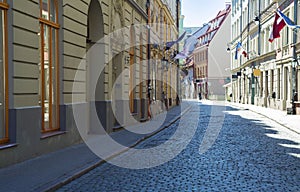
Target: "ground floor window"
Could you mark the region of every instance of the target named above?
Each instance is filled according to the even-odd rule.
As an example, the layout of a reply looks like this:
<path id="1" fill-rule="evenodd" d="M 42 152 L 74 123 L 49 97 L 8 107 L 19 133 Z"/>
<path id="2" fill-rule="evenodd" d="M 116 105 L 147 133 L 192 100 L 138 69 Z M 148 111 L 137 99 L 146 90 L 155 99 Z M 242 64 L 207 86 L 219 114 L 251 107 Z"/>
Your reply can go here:
<path id="1" fill-rule="evenodd" d="M 8 143 L 9 141 L 9 135 L 8 114 L 8 63 L 8 59 L 7 61 L 8 55 L 7 49 L 8 44 L 7 35 L 7 14 L 8 6 L 6 2 L 7 1 L 4 1 L 0 2 L 0 54 L 0 106 L 0 144 Z"/>
<path id="2" fill-rule="evenodd" d="M 58 59 L 59 47 L 58 39 L 59 33 L 59 27 L 57 15 L 58 10 L 56 1 L 42 1 L 41 4 L 41 16 L 39 20 L 40 22 L 40 65 L 39 63 L 40 71 L 40 76 L 39 80 L 40 86 L 39 92 L 40 98 L 40 103 L 42 110 L 42 133 L 50 132 L 59 130 L 59 57 Z M 51 20 L 51 19 L 54 14 L 57 18 Z"/>

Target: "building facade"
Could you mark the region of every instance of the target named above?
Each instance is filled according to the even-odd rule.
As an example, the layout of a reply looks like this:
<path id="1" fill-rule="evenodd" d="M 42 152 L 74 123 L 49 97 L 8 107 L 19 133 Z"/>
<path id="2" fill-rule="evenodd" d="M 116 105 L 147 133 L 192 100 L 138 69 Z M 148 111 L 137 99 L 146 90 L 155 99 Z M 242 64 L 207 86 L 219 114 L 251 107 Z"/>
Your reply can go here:
<path id="1" fill-rule="evenodd" d="M 198 68 L 195 68 L 195 64 L 199 62 L 199 58 L 194 54 L 198 47 L 197 48 L 198 42 L 198 38 L 205 34 L 209 28 L 209 24 L 204 24 L 204 25 L 196 30 L 191 34 L 189 36 L 185 41 L 184 49 L 186 49 L 189 56 L 185 61 L 183 68 L 186 71 L 188 71 L 187 75 L 184 79 L 182 87 L 184 87 L 185 91 L 184 94 L 185 98 L 192 99 L 197 98 L 197 95 L 199 91 L 196 91 L 199 89 L 196 84 L 197 83 L 194 82 L 199 81 L 198 76 Z M 192 31 L 196 28 L 191 28 Z"/>
<path id="2" fill-rule="evenodd" d="M 147 82 L 149 74 L 148 56 L 149 32 L 147 28 L 149 17 L 147 0 L 117 0 L 113 1 L 103 0 L 84 0 L 80 1 L 68 0 L 26 0 L 22 1 L 2 0 L 0 4 L 0 9 L 2 13 L 1 26 L 1 45 L 2 53 L 1 58 L 0 115 L 0 167 L 19 162 L 43 154 L 82 142 L 78 129 L 77 114 L 81 119 L 81 123 L 85 126 L 88 133 L 100 133 L 97 126 L 100 122 L 106 132 L 110 133 L 116 129 L 132 123 L 132 119 L 138 122 L 148 120 L 148 86 Z M 169 8 L 164 8 L 164 14 L 173 19 L 174 5 L 177 9 L 177 1 Z M 168 76 L 170 82 L 176 82 L 175 67 Z M 173 38 L 177 35 L 177 26 L 170 22 Z M 176 98 L 169 90 L 169 98 Z M 169 34 L 165 38 L 172 38 Z M 167 22 L 166 18 L 162 22 Z"/>
<path id="3" fill-rule="evenodd" d="M 294 112 L 299 111 L 298 103 L 299 99 L 299 67 L 299 43 L 300 39 L 296 31 L 291 29 L 286 26 L 280 33 L 281 37 L 276 39 L 271 43 L 268 41 L 271 33 L 274 21 L 274 12 L 279 8 L 284 14 L 297 23 L 300 16 L 297 10 L 299 9 L 299 1 L 287 0 L 276 1 L 268 0 L 242 1 L 234 0 L 232 3 L 232 21 L 231 54 L 232 86 L 232 101 L 237 102 L 244 103 L 284 110 L 293 108 Z M 235 47 L 239 41 L 248 54 L 247 57 L 240 56 L 235 60 Z"/>
<path id="4" fill-rule="evenodd" d="M 195 77 L 194 80 L 197 95 L 198 93 L 201 97 L 205 99 L 218 100 L 225 100 L 225 90 L 223 86 L 230 81 L 230 71 L 226 69 L 230 69 L 230 57 L 224 48 L 230 39 L 230 31 L 231 19 L 230 14 L 231 10 L 231 6 L 227 4 L 225 9 L 218 12 L 217 16 L 208 22 L 208 26 L 207 30 L 198 37 L 199 42 L 193 54 L 195 66 L 194 64 Z"/>
<path id="5" fill-rule="evenodd" d="M 178 60 L 173 60 L 174 55 L 178 49 L 178 44 L 173 45 L 170 49 L 166 49 L 166 43 L 177 39 L 179 34 L 180 19 L 181 11 L 181 1 L 153 0 L 155 1 L 151 1 L 151 9 L 150 16 L 151 20 L 150 25 L 150 40 L 152 45 L 151 48 L 151 56 L 150 73 L 151 85 L 150 83 L 151 91 L 150 96 L 151 100 L 155 103 L 159 101 L 163 103 L 163 108 L 167 108 L 167 109 L 176 105 L 177 96 L 180 91 L 179 80 L 179 75 Z"/>

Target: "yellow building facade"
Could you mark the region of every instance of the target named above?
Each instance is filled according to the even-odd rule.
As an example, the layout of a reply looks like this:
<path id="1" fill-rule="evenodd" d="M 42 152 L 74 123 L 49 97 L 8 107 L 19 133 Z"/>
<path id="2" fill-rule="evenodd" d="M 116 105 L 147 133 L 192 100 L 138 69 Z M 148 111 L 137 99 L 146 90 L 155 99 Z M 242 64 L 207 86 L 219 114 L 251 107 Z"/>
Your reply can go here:
<path id="1" fill-rule="evenodd" d="M 178 37 L 180 11 L 181 1 L 170 1 L 156 0 L 151 2 L 150 23 L 150 39 L 152 45 L 151 48 L 151 58 L 150 77 L 152 80 L 150 85 L 152 88 L 150 97 L 152 101 L 159 101 L 163 103 L 163 108 L 169 108 L 176 105 L 176 101 L 179 90 L 178 73 L 178 62 L 172 58 L 175 56 L 178 49 L 178 45 L 176 44 L 170 48 L 171 49 L 166 48 L 166 43 L 172 41 L 176 40 Z"/>

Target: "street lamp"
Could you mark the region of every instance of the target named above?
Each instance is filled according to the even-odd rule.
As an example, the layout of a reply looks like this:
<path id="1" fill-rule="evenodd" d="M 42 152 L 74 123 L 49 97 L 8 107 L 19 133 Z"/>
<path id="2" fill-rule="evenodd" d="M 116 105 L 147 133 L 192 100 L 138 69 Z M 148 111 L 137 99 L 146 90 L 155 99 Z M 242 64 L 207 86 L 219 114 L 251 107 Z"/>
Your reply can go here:
<path id="1" fill-rule="evenodd" d="M 255 17 L 253 21 L 254 21 L 256 25 L 258 25 L 258 48 L 257 52 L 258 51 L 257 55 L 260 56 L 261 54 L 261 22 L 261 0 L 259 0 L 258 3 L 258 12 Z M 255 95 L 256 83 L 254 73 L 255 65 L 253 62 L 252 66 L 251 81 L 251 104 L 254 105 L 255 103 Z M 255 54 L 255 51 L 254 52 Z"/>
<path id="2" fill-rule="evenodd" d="M 253 20 L 257 26 L 258 24 L 259 26 L 260 21 L 259 16 L 256 16 L 254 20 Z"/>
<path id="3" fill-rule="evenodd" d="M 227 50 L 226 48 L 227 53 L 230 53 L 231 49 L 232 43 L 227 43 Z"/>

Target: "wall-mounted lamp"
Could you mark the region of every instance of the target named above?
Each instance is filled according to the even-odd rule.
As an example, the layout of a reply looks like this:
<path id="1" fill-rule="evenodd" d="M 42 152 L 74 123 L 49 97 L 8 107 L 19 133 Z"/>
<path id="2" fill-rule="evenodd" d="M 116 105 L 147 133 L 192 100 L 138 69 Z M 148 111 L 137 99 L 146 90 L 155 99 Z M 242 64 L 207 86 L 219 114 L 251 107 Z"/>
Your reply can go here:
<path id="1" fill-rule="evenodd" d="M 298 58 L 294 58 L 296 59 L 293 59 L 292 66 L 294 68 L 298 66 L 299 65 L 298 60 Z"/>
<path id="2" fill-rule="evenodd" d="M 229 53 L 231 51 L 230 47 L 232 46 L 232 43 L 227 43 L 227 47 L 226 51 Z"/>
<path id="3" fill-rule="evenodd" d="M 260 20 L 259 16 L 256 16 L 253 21 L 254 21 L 256 25 L 259 25 Z"/>
<path id="4" fill-rule="evenodd" d="M 275 12 L 273 11 L 268 11 L 260 12 L 260 10 L 256 10 L 258 11 L 255 11 L 254 16 L 255 14 L 255 18 L 253 20 L 257 26 L 258 25 L 259 25 L 261 17 L 263 14 L 269 14 L 267 15 L 272 14 Z"/>

